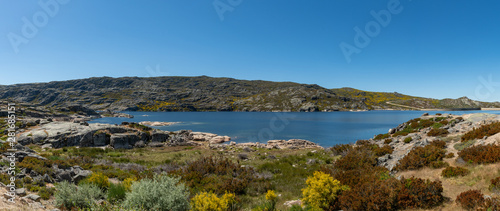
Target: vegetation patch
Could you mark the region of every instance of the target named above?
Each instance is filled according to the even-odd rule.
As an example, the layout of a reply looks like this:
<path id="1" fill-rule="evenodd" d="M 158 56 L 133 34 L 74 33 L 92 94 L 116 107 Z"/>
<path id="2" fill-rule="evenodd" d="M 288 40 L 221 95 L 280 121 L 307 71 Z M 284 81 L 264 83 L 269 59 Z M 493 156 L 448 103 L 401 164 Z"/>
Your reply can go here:
<path id="1" fill-rule="evenodd" d="M 499 146 L 491 144 L 489 145 L 482 145 L 474 146 L 467 148 L 464 149 L 458 153 L 459 157 L 463 159 L 465 161 L 471 163 L 481 164 L 486 163 L 495 163 L 500 161 L 500 146 Z"/>
<path id="2" fill-rule="evenodd" d="M 478 128 L 473 128 L 473 130 L 468 132 L 462 136 L 461 140 L 463 142 L 476 139 L 481 139 L 485 137 L 486 136 L 491 136 L 500 132 L 500 122 L 496 122 L 484 125 L 483 125 Z"/>
<path id="3" fill-rule="evenodd" d="M 463 208 L 469 210 L 474 210 L 481 207 L 484 207 L 485 203 L 484 195 L 478 190 L 468 190 L 470 191 L 466 191 L 459 194 L 456 199 L 456 203 L 460 205 Z"/>
<path id="4" fill-rule="evenodd" d="M 475 144 L 476 142 L 476 140 L 469 140 L 467 141 L 461 142 L 454 145 L 454 148 L 459 151 L 460 151 Z"/>
<path id="5" fill-rule="evenodd" d="M 411 150 L 409 154 L 399 161 L 398 165 L 395 168 L 398 170 L 413 170 L 421 168 L 425 166 L 430 166 L 432 162 L 442 161 L 445 155 L 446 151 L 444 148 L 446 144 L 444 141 L 435 141 L 430 144 L 424 147 L 416 147 Z"/>
<path id="6" fill-rule="evenodd" d="M 470 172 L 468 169 L 460 167 L 447 167 L 442 171 L 441 175 L 446 178 L 462 176 L 465 176 L 469 174 Z"/>
<path id="7" fill-rule="evenodd" d="M 449 134 L 448 130 L 441 128 L 434 128 L 426 134 L 429 136 L 436 137 L 444 137 L 448 135 Z"/>

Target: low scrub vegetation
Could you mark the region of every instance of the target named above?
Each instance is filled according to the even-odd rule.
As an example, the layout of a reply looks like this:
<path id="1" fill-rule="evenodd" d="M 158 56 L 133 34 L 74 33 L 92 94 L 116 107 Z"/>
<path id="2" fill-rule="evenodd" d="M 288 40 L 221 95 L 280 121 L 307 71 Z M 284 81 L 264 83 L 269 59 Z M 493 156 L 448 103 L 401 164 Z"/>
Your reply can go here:
<path id="1" fill-rule="evenodd" d="M 308 206 L 314 209 L 331 210 L 338 209 L 338 196 L 344 191 L 349 190 L 349 187 L 341 184 L 338 180 L 336 180 L 328 174 L 319 171 L 314 173 L 313 177 L 308 177 L 307 182 L 306 180 L 307 187 L 302 190 L 303 197 L 302 201 Z"/>
<path id="2" fill-rule="evenodd" d="M 443 137 L 448 135 L 449 134 L 448 130 L 441 128 L 434 128 L 426 134 L 429 136 L 436 137 Z"/>
<path id="3" fill-rule="evenodd" d="M 165 175 L 157 175 L 152 179 L 148 179 L 146 178 L 132 184 L 131 192 L 127 194 L 123 204 L 127 208 L 137 210 L 153 210 L 176 211 L 184 211 L 189 209 L 189 192 L 186 186 L 177 178 L 170 177 Z"/>
<path id="4" fill-rule="evenodd" d="M 474 146 L 467 148 L 464 149 L 458 153 L 459 157 L 463 159 L 465 162 L 472 163 L 480 164 L 495 163 L 500 161 L 500 146 L 499 146 L 491 144 L 489 145 L 482 145 Z"/>
<path id="5" fill-rule="evenodd" d="M 228 211 L 237 210 L 236 206 L 237 202 L 236 198 L 234 194 L 227 193 L 219 197 L 215 193 L 201 192 L 194 196 L 191 200 L 191 210 L 196 211 L 207 211 L 211 210 L 218 211 L 218 210 L 223 211 Z"/>
<path id="6" fill-rule="evenodd" d="M 461 167 L 447 167 L 442 171 L 441 175 L 446 178 L 461 176 L 465 176 L 469 174 L 470 172 L 469 170 Z"/>
<path id="7" fill-rule="evenodd" d="M 96 201 L 104 198 L 104 194 L 102 190 L 98 187 L 92 184 L 83 184 L 77 187 L 76 185 L 64 181 L 60 183 L 56 186 L 57 190 L 55 194 L 55 201 L 56 205 L 62 208 L 70 210 L 75 209 L 89 209 L 93 204 Z"/>
<path id="8" fill-rule="evenodd" d="M 498 192 L 496 193 L 500 192 L 500 177 L 498 177 L 491 180 L 491 185 L 489 186 L 489 190 L 493 192 Z"/>
<path id="9" fill-rule="evenodd" d="M 409 154 L 404 157 L 398 164 L 395 168 L 398 170 L 413 170 L 421 168 L 427 166 L 431 166 L 431 164 L 436 165 L 435 162 L 442 161 L 445 155 L 446 151 L 447 150 L 443 149 L 446 144 L 444 141 L 435 141 L 430 144 L 424 147 L 416 147 L 411 150 Z"/>
<path id="10" fill-rule="evenodd" d="M 461 140 L 464 142 L 469 140 L 480 139 L 484 138 L 486 136 L 491 136 L 500 132 L 500 122 L 496 122 L 484 125 L 483 125 L 477 128 L 473 128 L 473 130 L 468 132 L 462 136 Z"/>
<path id="11" fill-rule="evenodd" d="M 459 194 L 456 199 L 456 203 L 458 204 L 465 209 L 470 210 L 474 210 L 479 208 L 484 207 L 485 203 L 484 195 L 478 190 L 468 190 L 470 191 L 466 191 Z"/>
<path id="12" fill-rule="evenodd" d="M 183 182 L 190 187 L 192 191 L 197 192 L 202 190 L 212 192 L 219 194 L 223 194 L 227 192 L 239 194 L 244 194 L 248 186 L 253 180 L 254 171 L 252 168 L 242 167 L 240 164 L 233 162 L 226 158 L 218 157 L 205 157 L 191 162 L 184 167 L 174 172 L 173 173 L 181 177 Z"/>

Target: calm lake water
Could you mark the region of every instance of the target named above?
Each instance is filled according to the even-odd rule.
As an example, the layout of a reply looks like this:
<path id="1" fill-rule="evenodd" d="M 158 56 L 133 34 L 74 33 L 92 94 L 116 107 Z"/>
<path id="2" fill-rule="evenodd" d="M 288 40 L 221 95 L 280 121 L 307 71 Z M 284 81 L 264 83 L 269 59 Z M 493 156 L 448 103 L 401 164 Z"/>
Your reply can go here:
<path id="1" fill-rule="evenodd" d="M 236 143 L 247 142 L 258 142 L 265 143 L 269 140 L 276 139 L 305 139 L 319 144 L 324 147 L 329 147 L 336 144 L 351 143 L 361 139 L 368 139 L 380 133 L 385 133 L 399 124 L 420 116 L 424 113 L 449 113 L 454 114 L 477 113 L 489 113 L 500 114 L 500 111 L 405 111 L 367 111 L 365 112 L 327 112 L 299 113 L 247 112 L 124 112 L 135 116 L 131 118 L 104 118 L 95 120 L 90 123 L 102 123 L 119 124 L 124 121 L 131 122 L 151 121 L 174 122 L 182 122 L 174 125 L 154 128 L 169 131 L 175 131 L 183 129 L 202 132 L 207 132 L 230 136 Z"/>

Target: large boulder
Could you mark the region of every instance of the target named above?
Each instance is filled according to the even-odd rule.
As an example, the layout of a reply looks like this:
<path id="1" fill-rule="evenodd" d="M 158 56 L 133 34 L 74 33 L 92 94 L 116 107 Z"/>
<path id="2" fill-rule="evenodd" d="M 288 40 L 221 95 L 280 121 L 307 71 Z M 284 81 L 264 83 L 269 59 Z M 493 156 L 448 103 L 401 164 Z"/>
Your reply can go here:
<path id="1" fill-rule="evenodd" d="M 169 137 L 169 135 L 163 131 L 159 130 L 153 130 L 151 133 L 151 142 L 159 142 L 161 143 L 166 142 Z"/>
<path id="2" fill-rule="evenodd" d="M 133 148 L 134 145 L 142 139 L 137 135 L 135 134 L 112 134 L 110 138 L 110 144 L 113 148 L 118 149 L 129 149 Z"/>

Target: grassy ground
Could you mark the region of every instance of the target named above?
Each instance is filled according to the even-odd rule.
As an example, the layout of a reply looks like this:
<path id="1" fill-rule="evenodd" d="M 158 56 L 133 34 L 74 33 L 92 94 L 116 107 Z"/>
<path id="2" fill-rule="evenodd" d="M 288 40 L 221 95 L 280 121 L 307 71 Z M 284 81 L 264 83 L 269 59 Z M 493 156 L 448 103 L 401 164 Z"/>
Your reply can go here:
<path id="1" fill-rule="evenodd" d="M 301 189 L 305 187 L 305 182 L 308 176 L 312 175 L 314 171 L 319 170 L 321 166 L 326 166 L 331 165 L 339 157 L 334 155 L 330 150 L 318 149 L 283 150 L 269 149 L 249 148 L 245 150 L 238 148 L 223 150 L 212 150 L 203 146 L 185 147 L 138 148 L 127 150 L 119 150 L 99 148 L 87 148 L 67 147 L 60 149 L 42 149 L 36 145 L 29 145 L 30 148 L 53 160 L 56 159 L 65 159 L 76 156 L 85 157 L 97 160 L 106 160 L 117 163 L 132 163 L 139 164 L 145 167 L 152 168 L 167 164 L 177 164 L 182 165 L 187 162 L 195 160 L 205 156 L 222 156 L 247 167 L 252 167 L 263 177 L 268 178 L 271 186 L 279 196 L 277 206 L 278 210 L 283 210 L 288 209 L 282 204 L 286 201 L 300 199 L 302 196 Z M 101 165 L 93 165 L 90 170 L 102 172 L 114 180 L 122 180 L 133 175 L 129 172 Z M 244 210 L 249 210 L 264 202 L 264 195 L 249 193 L 240 197 Z M 245 154 L 249 159 L 241 159 L 240 154 Z"/>

